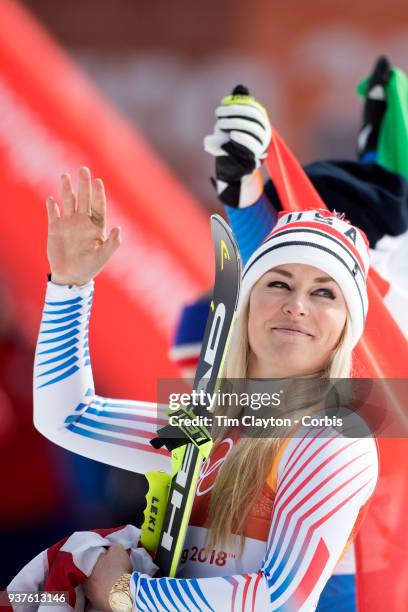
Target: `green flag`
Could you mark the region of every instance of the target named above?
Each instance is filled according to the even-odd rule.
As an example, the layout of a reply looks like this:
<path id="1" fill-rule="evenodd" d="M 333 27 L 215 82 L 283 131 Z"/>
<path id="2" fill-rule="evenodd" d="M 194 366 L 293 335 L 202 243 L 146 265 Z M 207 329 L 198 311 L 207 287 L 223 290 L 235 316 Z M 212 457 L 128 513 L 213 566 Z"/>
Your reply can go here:
<path id="1" fill-rule="evenodd" d="M 388 82 L 385 87 L 386 93 L 387 107 L 381 124 L 378 143 L 378 163 L 392 171 L 402 174 L 408 179 L 408 77 L 400 68 L 393 68 Z M 365 98 L 368 90 L 369 76 L 357 85 L 357 92 L 361 97 Z"/>

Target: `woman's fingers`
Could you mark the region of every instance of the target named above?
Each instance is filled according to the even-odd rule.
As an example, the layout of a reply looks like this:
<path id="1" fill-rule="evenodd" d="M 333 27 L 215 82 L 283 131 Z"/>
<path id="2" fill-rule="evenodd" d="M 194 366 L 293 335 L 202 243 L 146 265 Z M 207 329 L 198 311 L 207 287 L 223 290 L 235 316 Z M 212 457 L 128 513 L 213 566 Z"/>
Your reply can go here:
<path id="1" fill-rule="evenodd" d="M 104 227 L 106 224 L 106 196 L 104 186 L 102 179 L 98 178 L 94 182 L 93 186 L 91 215 L 92 220 L 97 226 Z"/>
<path id="2" fill-rule="evenodd" d="M 109 260 L 115 251 L 117 250 L 121 243 L 121 227 L 116 227 L 111 230 L 109 235 L 107 239 L 104 243 L 101 249 L 101 255 L 105 264 Z"/>
<path id="3" fill-rule="evenodd" d="M 90 216 L 96 225 L 103 227 L 106 221 L 106 200 L 103 183 L 101 179 L 97 179 L 94 183 L 94 191 L 92 188 L 91 174 L 89 168 L 82 166 L 79 171 L 79 182 L 77 198 L 75 196 L 70 175 L 66 172 L 61 176 L 62 196 L 62 200 L 64 208 L 64 215 L 68 216 L 76 212 L 86 214 Z"/>
<path id="4" fill-rule="evenodd" d="M 120 245 L 121 241 L 121 228 L 122 227 L 118 226 L 113 228 L 110 232 L 108 239 L 108 241 L 112 242 L 115 246 L 115 248 Z"/>
<path id="5" fill-rule="evenodd" d="M 72 215 L 75 211 L 75 196 L 72 188 L 72 184 L 70 174 L 64 173 L 61 177 L 61 193 L 64 212 L 64 215 Z"/>
<path id="6" fill-rule="evenodd" d="M 105 247 L 108 252 L 109 252 L 109 256 L 120 246 L 121 242 L 121 229 L 118 225 L 118 227 L 114 227 L 110 232 L 109 236 L 106 242 L 105 243 Z"/>
<path id="7" fill-rule="evenodd" d="M 91 199 L 92 195 L 91 174 L 89 168 L 85 167 L 81 167 L 79 173 L 78 201 L 78 207 L 77 209 L 79 213 L 91 214 Z"/>
<path id="8" fill-rule="evenodd" d="M 48 217 L 49 225 L 50 225 L 56 221 L 60 216 L 60 211 L 57 203 L 56 202 L 53 197 L 49 197 L 46 201 L 46 205 Z"/>

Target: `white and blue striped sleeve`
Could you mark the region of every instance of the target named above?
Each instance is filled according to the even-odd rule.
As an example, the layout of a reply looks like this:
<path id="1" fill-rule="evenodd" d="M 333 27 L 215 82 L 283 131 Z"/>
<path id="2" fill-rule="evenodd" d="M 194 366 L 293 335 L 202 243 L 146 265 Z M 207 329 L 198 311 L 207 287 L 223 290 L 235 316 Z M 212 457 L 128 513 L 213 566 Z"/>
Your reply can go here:
<path id="1" fill-rule="evenodd" d="M 143 473 L 147 470 L 169 470 L 169 454 L 165 451 L 155 451 L 148 442 L 156 434 L 157 426 L 166 422 L 158 420 L 157 406 L 148 402 L 139 402 L 106 398 L 95 395 L 88 338 L 89 324 L 94 289 L 93 282 L 81 287 L 61 286 L 48 282 L 46 297 L 36 349 L 33 385 L 35 427 L 45 436 L 58 445 L 89 458 L 136 472 Z"/>
<path id="2" fill-rule="evenodd" d="M 315 609 L 320 595 L 351 535 L 362 508 L 372 495 L 378 477 L 378 462 L 376 446 L 373 438 L 360 438 L 324 437 L 324 429 L 308 431 L 302 438 L 292 439 L 286 448 L 279 464 L 278 485 L 265 555 L 259 571 L 245 574 L 204 578 L 153 578 L 136 572 L 132 573 L 131 590 L 135 610 L 175 612 L 181 610 L 263 612 L 270 610 L 282 612 L 310 612 Z M 245 568 L 245 548 L 242 561 Z"/>

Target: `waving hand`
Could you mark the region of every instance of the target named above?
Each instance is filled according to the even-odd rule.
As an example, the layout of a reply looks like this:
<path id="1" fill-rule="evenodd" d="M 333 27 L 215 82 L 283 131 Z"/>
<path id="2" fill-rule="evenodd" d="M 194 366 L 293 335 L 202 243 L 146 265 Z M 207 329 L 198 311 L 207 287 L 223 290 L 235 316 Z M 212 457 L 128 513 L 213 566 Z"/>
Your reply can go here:
<path id="1" fill-rule="evenodd" d="M 64 173 L 61 178 L 61 194 L 62 206 L 56 202 L 54 198 L 49 197 L 46 202 L 48 217 L 48 236 L 47 251 L 51 272 L 51 278 L 54 283 L 68 285 L 84 285 L 94 278 L 103 268 L 120 245 L 120 227 L 114 227 L 107 236 L 106 196 L 102 179 L 91 180 L 91 174 L 88 168 L 82 167 L 79 172 L 79 186 L 77 197 L 73 190 L 70 176 Z"/>

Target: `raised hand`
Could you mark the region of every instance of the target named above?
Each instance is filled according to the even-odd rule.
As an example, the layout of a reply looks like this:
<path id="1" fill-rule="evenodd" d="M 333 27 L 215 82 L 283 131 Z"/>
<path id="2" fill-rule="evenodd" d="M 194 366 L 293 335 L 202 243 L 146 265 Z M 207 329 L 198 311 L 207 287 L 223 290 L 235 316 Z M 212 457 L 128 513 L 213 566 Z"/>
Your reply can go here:
<path id="1" fill-rule="evenodd" d="M 66 174 L 61 175 L 61 194 L 62 206 L 57 203 L 53 197 L 49 197 L 46 202 L 48 217 L 48 232 L 47 253 L 50 266 L 52 281 L 57 284 L 72 285 L 84 285 L 94 278 L 103 268 L 120 245 L 120 227 L 114 227 L 106 238 L 107 219 L 106 212 L 106 197 L 102 179 L 91 180 L 91 174 L 88 168 L 82 167 L 79 172 L 79 185 L 77 198 L 73 190 L 70 176 Z"/>
<path id="2" fill-rule="evenodd" d="M 243 86 L 237 86 L 231 96 L 224 97 L 215 112 L 216 119 L 213 133 L 204 138 L 204 147 L 206 151 L 215 157 L 215 178 L 213 182 L 220 200 L 225 204 L 231 207 L 241 208 L 253 204 L 261 195 L 263 188 L 261 177 L 256 171 L 261 165 L 266 156 L 271 138 L 271 127 L 266 110 L 257 100 L 249 95 L 249 91 Z"/>

